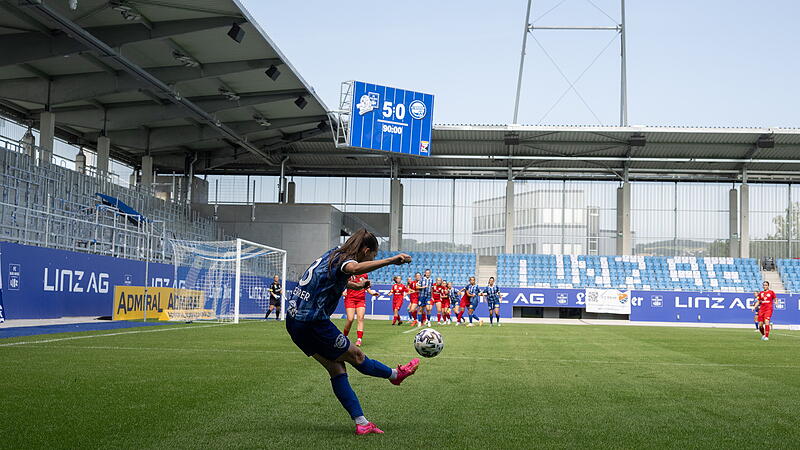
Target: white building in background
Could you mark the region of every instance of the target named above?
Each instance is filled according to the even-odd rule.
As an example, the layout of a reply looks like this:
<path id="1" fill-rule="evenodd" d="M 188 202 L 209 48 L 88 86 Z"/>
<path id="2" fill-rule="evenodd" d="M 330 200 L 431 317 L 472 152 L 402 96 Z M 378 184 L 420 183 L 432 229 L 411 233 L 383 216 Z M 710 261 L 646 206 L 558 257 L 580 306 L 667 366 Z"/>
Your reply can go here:
<path id="1" fill-rule="evenodd" d="M 515 194 L 514 203 L 514 253 L 561 254 L 614 254 L 616 250 L 616 229 L 601 229 L 600 208 L 588 205 L 583 190 L 557 189 L 540 189 Z M 505 197 L 501 196 L 477 201 L 473 203 L 473 247 L 475 252 L 482 255 L 496 255 L 504 252 L 505 214 Z"/>

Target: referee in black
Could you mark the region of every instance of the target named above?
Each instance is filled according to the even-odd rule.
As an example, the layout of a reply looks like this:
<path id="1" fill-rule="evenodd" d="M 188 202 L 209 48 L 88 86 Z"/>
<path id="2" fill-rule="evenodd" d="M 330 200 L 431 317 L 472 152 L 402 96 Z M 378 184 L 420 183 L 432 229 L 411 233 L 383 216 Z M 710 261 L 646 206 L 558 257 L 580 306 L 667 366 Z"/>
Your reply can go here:
<path id="1" fill-rule="evenodd" d="M 274 310 L 276 314 L 275 320 L 280 320 L 281 299 L 282 295 L 281 283 L 278 275 L 274 275 L 273 282 L 269 289 L 270 295 L 270 299 L 269 308 L 266 313 L 264 320 L 267 320 L 271 312 Z"/>

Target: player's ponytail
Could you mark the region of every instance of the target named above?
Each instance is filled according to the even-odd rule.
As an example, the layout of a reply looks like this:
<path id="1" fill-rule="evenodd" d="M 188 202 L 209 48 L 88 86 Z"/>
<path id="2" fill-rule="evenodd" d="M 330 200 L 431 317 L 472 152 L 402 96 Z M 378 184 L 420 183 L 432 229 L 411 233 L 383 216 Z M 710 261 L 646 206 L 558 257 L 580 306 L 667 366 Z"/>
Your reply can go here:
<path id="1" fill-rule="evenodd" d="M 344 244 L 334 251 L 329 261 L 329 269 L 335 264 L 339 265 L 341 261 L 353 260 L 357 260 L 359 255 L 365 248 L 374 251 L 378 249 L 378 241 L 374 234 L 362 228 L 354 233 Z"/>

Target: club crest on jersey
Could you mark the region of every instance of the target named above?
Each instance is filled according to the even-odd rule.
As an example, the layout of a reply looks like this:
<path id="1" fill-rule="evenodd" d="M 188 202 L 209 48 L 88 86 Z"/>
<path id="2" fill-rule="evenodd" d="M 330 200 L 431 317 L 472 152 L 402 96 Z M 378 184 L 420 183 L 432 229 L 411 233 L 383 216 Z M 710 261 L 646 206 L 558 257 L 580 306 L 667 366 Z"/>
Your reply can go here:
<path id="1" fill-rule="evenodd" d="M 361 96 L 358 104 L 356 105 L 359 111 L 359 115 L 363 115 L 374 110 L 378 107 L 379 99 L 379 94 L 375 92 L 370 92 Z"/>
<path id="2" fill-rule="evenodd" d="M 346 347 L 347 343 L 347 339 L 343 334 L 339 334 L 336 339 L 334 346 L 339 349 L 343 349 Z"/>
<path id="3" fill-rule="evenodd" d="M 297 312 L 297 304 L 295 300 L 290 300 L 288 303 L 287 313 L 292 317 L 296 317 L 295 316 Z"/>

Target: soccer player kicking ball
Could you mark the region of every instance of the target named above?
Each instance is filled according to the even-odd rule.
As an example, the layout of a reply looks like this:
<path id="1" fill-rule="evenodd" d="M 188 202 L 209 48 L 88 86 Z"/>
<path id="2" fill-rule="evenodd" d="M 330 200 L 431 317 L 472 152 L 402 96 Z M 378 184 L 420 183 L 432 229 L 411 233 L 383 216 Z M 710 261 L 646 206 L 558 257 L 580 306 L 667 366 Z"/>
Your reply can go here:
<path id="1" fill-rule="evenodd" d="M 329 319 L 336 308 L 342 291 L 346 287 L 357 289 L 366 287 L 365 280 L 358 283 L 349 282 L 350 276 L 362 274 L 393 264 L 399 265 L 411 262 L 411 257 L 405 254 L 398 254 L 389 258 L 373 261 L 378 249 L 378 241 L 372 233 L 362 229 L 355 233 L 340 247 L 329 250 L 310 265 L 291 294 L 288 302 L 286 326 L 292 340 L 307 356 L 313 356 L 329 373 L 334 394 L 356 423 L 356 435 L 384 432 L 366 419 L 358 399 L 349 382 L 345 362 L 365 375 L 388 379 L 393 385 L 398 385 L 407 377 L 414 374 L 420 363 L 416 357 L 406 364 L 393 369 L 375 360 L 370 359 L 343 334 L 336 327 Z"/>
<path id="2" fill-rule="evenodd" d="M 495 283 L 494 277 L 490 277 L 488 281 L 488 286 L 483 291 L 482 295 L 486 296 L 489 312 L 490 326 L 493 326 L 493 318 L 496 319 L 498 328 L 500 325 L 500 293 L 499 288 Z"/>
<path id="3" fill-rule="evenodd" d="M 774 292 L 769 287 L 769 281 L 763 281 L 763 290 L 759 293 L 757 302 L 754 309 L 758 307 L 758 320 L 760 329 L 762 336 L 761 340 L 768 341 L 771 327 L 771 318 L 773 311 L 773 307 L 776 296 Z"/>
<path id="4" fill-rule="evenodd" d="M 402 306 L 404 295 L 410 291 L 402 282 L 402 278 L 398 275 L 393 278 L 394 282 L 391 291 L 392 296 L 393 318 L 392 325 L 402 325 L 402 322 L 400 318 L 399 311 Z"/>

